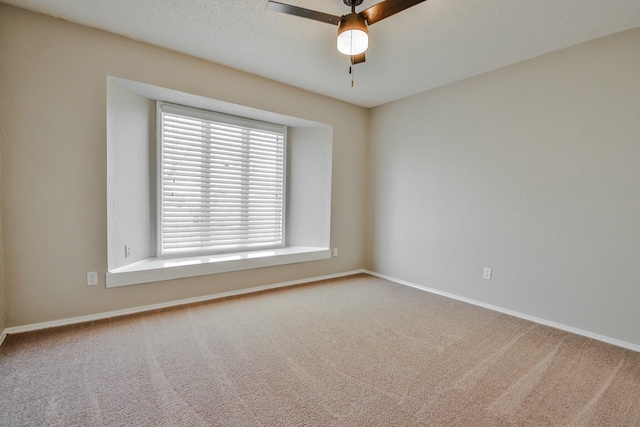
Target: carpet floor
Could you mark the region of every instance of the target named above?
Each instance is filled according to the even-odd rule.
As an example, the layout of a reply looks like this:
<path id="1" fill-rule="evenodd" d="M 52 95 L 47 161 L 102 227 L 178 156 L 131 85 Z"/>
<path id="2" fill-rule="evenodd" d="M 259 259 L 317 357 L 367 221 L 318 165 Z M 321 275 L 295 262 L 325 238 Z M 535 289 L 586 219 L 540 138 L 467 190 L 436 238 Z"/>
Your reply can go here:
<path id="1" fill-rule="evenodd" d="M 335 280 L 90 323 L 9 336 L 0 350 L 0 426 L 640 426 L 640 353 L 621 348 L 368 276 L 359 275 Z"/>

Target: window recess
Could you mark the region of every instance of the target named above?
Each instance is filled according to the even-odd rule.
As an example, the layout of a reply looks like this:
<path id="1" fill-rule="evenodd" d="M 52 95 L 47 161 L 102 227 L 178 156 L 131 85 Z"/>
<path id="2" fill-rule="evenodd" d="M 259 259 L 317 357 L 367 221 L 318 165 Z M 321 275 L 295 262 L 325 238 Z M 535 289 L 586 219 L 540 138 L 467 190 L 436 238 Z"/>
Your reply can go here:
<path id="1" fill-rule="evenodd" d="M 109 76 L 107 80 L 107 271 L 105 284 L 108 288 L 237 271 L 272 267 L 330 259 L 331 182 L 333 128 L 329 125 L 156 86 Z M 214 176 L 203 172 L 205 164 L 216 162 L 199 154 L 221 149 L 204 145 L 205 136 L 215 134 L 208 122 L 225 124 L 235 136 L 231 138 L 223 131 L 222 141 L 233 140 L 237 144 L 224 165 L 256 165 L 248 177 L 238 179 L 240 167 L 225 167 Z M 165 184 L 161 166 L 162 146 L 158 139 L 162 136 L 161 111 L 177 116 L 186 116 L 189 120 L 173 119 L 174 137 L 183 144 L 172 154 L 177 162 L 186 165 L 182 185 L 178 186 L 179 179 L 172 177 Z M 175 203 L 177 193 L 184 190 L 186 199 L 171 208 L 170 198 L 166 198 L 165 225 L 172 214 L 184 226 L 165 229 L 166 239 L 161 243 L 161 188 L 169 183 L 177 186 L 172 191 Z M 260 197 L 227 191 L 226 208 L 203 201 L 215 197 L 214 182 L 221 188 L 261 188 Z M 236 142 L 256 135 L 254 146 L 240 148 Z M 282 184 L 276 178 L 264 179 L 268 174 L 277 175 L 278 162 L 282 165 Z M 228 221 L 215 223 L 215 216 L 204 213 L 223 212 Z M 244 207 L 234 218 L 226 212 Z M 248 128 L 246 137 L 237 128 Z M 235 228 L 230 225 L 230 217 L 237 221 Z M 219 230 L 223 223 L 226 227 L 226 234 Z M 280 143 L 283 151 L 272 150 Z M 276 144 L 264 139 L 275 138 Z M 243 224 L 251 225 L 243 230 Z"/>

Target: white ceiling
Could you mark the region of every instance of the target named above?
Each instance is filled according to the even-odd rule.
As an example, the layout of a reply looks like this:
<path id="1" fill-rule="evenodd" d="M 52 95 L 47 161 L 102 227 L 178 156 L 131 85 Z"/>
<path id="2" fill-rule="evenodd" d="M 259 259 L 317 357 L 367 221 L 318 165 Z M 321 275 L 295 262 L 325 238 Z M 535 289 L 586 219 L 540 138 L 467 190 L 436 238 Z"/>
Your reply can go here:
<path id="1" fill-rule="evenodd" d="M 365 107 L 375 106 L 586 41 L 640 26 L 640 0 L 429 0 L 371 26 L 367 62 L 355 67 L 355 86 L 351 88 L 351 79 L 348 73 L 349 58 L 338 53 L 335 46 L 337 28 L 331 25 L 265 10 L 267 0 L 0 0 L 7 3 L 164 47 Z M 348 13 L 342 0 L 278 0 L 283 2 L 336 15 Z M 365 0 L 357 11 L 371 6 L 381 0 Z"/>

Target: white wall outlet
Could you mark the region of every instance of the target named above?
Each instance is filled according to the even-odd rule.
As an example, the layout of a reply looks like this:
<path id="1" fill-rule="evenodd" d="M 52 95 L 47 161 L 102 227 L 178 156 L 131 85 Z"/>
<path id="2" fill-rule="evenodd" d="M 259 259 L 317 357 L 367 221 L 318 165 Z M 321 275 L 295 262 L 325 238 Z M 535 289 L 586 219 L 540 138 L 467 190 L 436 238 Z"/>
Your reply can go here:
<path id="1" fill-rule="evenodd" d="M 338 255 L 338 248 L 333 248 L 333 257 L 337 257 Z"/>
<path id="2" fill-rule="evenodd" d="M 131 256 L 131 249 L 130 245 L 125 245 L 125 257 L 127 257 L 127 258 Z"/>
<path id="3" fill-rule="evenodd" d="M 87 272 L 87 285 L 90 286 L 94 286 L 98 284 L 98 274 L 95 270 L 94 272 Z"/>
<path id="4" fill-rule="evenodd" d="M 483 279 L 491 280 L 492 274 L 492 269 L 487 267 L 485 267 L 483 273 Z"/>

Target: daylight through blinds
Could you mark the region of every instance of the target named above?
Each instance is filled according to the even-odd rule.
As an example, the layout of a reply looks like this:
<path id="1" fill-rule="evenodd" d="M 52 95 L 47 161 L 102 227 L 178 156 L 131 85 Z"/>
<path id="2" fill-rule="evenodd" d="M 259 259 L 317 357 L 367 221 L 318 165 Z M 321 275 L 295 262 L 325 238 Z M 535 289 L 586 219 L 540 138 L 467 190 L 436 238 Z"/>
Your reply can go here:
<path id="1" fill-rule="evenodd" d="M 278 126 L 163 104 L 160 108 L 161 132 L 161 188 L 159 249 L 163 255 L 234 252 L 283 246 L 285 127 Z"/>

